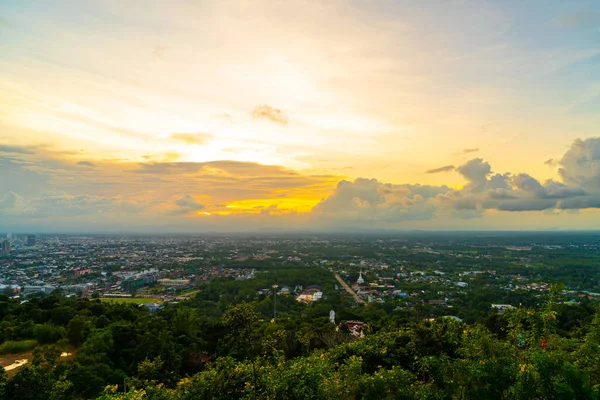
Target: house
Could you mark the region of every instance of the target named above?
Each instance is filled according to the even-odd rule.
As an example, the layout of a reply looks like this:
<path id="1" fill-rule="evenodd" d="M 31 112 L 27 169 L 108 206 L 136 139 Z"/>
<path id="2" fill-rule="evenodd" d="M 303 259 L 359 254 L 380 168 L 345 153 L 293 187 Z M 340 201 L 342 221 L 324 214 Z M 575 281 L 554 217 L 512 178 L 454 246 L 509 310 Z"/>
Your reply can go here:
<path id="1" fill-rule="evenodd" d="M 364 337 L 363 326 L 364 328 L 365 323 L 361 321 L 347 321 L 346 324 L 349 330 L 351 335 L 357 337 Z"/>
<path id="2" fill-rule="evenodd" d="M 151 303 L 146 303 L 139 306 L 141 306 L 146 307 L 150 313 L 153 313 L 159 310 L 162 306 L 160 304 L 149 302 Z"/>
<path id="3" fill-rule="evenodd" d="M 309 303 L 320 300 L 323 296 L 323 292 L 322 291 L 314 290 L 309 290 L 307 289 L 297 296 L 296 300 L 299 302 L 304 303 Z"/>
<path id="4" fill-rule="evenodd" d="M 158 284 L 162 286 L 177 287 L 184 287 L 190 285 L 191 280 L 187 279 L 168 279 L 164 278 L 158 280 Z"/>
<path id="5" fill-rule="evenodd" d="M 440 318 L 452 319 L 458 322 L 460 322 L 464 321 L 460 318 L 456 316 L 444 316 Z"/>
<path id="6" fill-rule="evenodd" d="M 511 306 L 513 305 L 505 304 L 492 304 L 491 307 L 497 310 L 497 314 L 502 314 L 508 309 L 514 308 Z"/>
<path id="7" fill-rule="evenodd" d="M 428 300 L 428 304 L 430 305 L 437 306 L 447 306 L 447 304 L 446 300 Z"/>
<path id="8" fill-rule="evenodd" d="M 290 287 L 282 287 L 280 291 L 277 293 L 280 295 L 289 295 L 291 292 L 289 288 Z"/>

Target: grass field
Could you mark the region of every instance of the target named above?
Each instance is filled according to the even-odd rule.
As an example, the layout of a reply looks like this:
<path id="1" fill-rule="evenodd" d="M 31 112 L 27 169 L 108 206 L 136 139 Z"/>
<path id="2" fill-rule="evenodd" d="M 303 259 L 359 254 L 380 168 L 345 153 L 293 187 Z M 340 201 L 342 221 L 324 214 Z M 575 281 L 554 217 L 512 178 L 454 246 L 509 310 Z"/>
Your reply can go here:
<path id="1" fill-rule="evenodd" d="M 38 346 L 37 340 L 23 340 L 21 341 L 7 341 L 0 345 L 0 355 L 10 354 L 15 353 L 20 353 L 29 351 Z"/>
<path id="2" fill-rule="evenodd" d="M 118 302 L 125 303 L 142 304 L 149 303 L 160 302 L 160 299 L 154 298 L 115 298 L 101 297 L 100 299 L 101 301 L 110 302 Z"/>

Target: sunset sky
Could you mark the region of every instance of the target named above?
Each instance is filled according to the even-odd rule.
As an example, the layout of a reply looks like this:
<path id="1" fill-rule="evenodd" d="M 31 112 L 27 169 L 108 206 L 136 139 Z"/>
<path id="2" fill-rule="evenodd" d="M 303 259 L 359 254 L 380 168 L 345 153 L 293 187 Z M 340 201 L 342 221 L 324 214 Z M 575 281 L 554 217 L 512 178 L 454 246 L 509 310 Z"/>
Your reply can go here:
<path id="1" fill-rule="evenodd" d="M 438 229 L 598 229 L 600 223 L 600 1 L 351 0 L 168 0 L 62 1 L 0 0 L 0 231 L 27 232 L 194 232 L 267 230 Z"/>

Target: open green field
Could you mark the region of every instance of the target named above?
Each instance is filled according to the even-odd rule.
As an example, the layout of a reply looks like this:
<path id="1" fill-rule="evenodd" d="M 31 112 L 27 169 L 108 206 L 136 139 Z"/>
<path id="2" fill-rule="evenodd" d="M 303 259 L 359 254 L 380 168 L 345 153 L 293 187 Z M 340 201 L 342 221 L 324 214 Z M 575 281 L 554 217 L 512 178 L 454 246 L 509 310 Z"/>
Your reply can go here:
<path id="1" fill-rule="evenodd" d="M 142 304 L 154 302 L 160 302 L 160 299 L 156 298 L 115 298 L 104 297 L 100 298 L 101 301 L 110 302 L 130 303 L 137 304 Z"/>

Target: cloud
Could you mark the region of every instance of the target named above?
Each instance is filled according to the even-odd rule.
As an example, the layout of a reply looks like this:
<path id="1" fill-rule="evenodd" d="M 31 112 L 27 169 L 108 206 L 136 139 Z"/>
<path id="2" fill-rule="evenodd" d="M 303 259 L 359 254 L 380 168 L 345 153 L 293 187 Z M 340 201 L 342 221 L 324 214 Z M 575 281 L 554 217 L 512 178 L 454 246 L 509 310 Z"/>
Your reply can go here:
<path id="1" fill-rule="evenodd" d="M 190 195 L 187 195 L 174 202 L 177 208 L 170 210 L 169 214 L 176 215 L 187 214 L 199 211 L 205 209 L 205 205 L 199 203 L 195 198 Z"/>
<path id="2" fill-rule="evenodd" d="M 585 140 L 578 139 L 574 141 L 570 148 L 565 154 L 560 161 L 561 168 L 559 170 L 559 174 L 566 185 L 577 186 L 589 191 L 600 192 L 600 138 L 590 138 Z"/>
<path id="3" fill-rule="evenodd" d="M 559 161 L 552 158 L 545 161 L 544 164 L 550 167 L 555 167 L 559 165 Z"/>
<path id="4" fill-rule="evenodd" d="M 27 200 L 15 192 L 9 191 L 0 201 L 0 213 L 6 215 L 14 215 L 39 218 L 60 216 L 63 217 L 74 217 L 93 214 L 100 215 L 107 213 L 137 213 L 143 210 L 146 206 L 145 202 L 137 201 L 129 201 L 114 197 L 111 198 L 86 195 L 71 195 L 64 192 L 52 192 L 46 193 L 39 197 L 35 197 Z"/>
<path id="5" fill-rule="evenodd" d="M 427 174 L 433 174 L 443 172 L 447 172 L 456 170 L 454 165 L 446 165 L 448 166 L 438 167 L 440 168 L 431 169 L 426 171 Z"/>
<path id="6" fill-rule="evenodd" d="M 311 211 L 322 218 L 327 218 L 334 222 L 340 223 L 351 221 L 355 222 L 364 221 L 383 223 L 394 223 L 404 221 L 429 219 L 435 216 L 438 207 L 431 201 L 438 195 L 446 192 L 451 189 L 444 186 L 440 187 L 415 185 L 395 185 L 383 183 L 375 179 L 359 178 L 352 182 L 344 180 L 339 183 L 333 194 L 322 200 Z"/>
<path id="7" fill-rule="evenodd" d="M 23 196 L 38 195 L 43 191 L 48 189 L 51 178 L 47 175 L 31 169 L 37 166 L 25 160 L 4 157 L 0 156 L 0 193 L 14 192 L 22 194 Z"/>
<path id="8" fill-rule="evenodd" d="M 35 152 L 35 148 L 26 146 L 18 146 L 4 145 L 0 145 L 0 153 L 25 154 L 34 154 Z"/>
<path id="9" fill-rule="evenodd" d="M 258 206 L 255 208 L 260 209 L 260 214 L 263 215 L 269 215 L 274 212 L 276 212 L 278 208 L 277 205 L 274 204 L 267 207 L 259 206 Z"/>
<path id="10" fill-rule="evenodd" d="M 351 181 L 332 175 L 310 175 L 279 166 L 225 160 L 199 163 L 187 162 L 112 163 L 105 160 L 92 169 L 92 162 L 61 160 L 48 153 L 13 153 L 0 158 L 0 219 L 18 225 L 26 221 L 51 224 L 62 218 L 78 227 L 95 221 L 100 224 L 110 221 L 141 226 L 149 219 L 162 226 L 192 226 L 194 220 L 198 227 L 217 229 L 219 224 L 235 230 L 243 224 L 262 228 L 260 217 L 269 226 L 304 223 L 317 227 L 395 227 L 411 221 L 473 219 L 486 215 L 488 210 L 511 212 L 564 210 L 569 212 L 590 208 L 600 208 L 600 138 L 576 140 L 556 164 L 560 166 L 559 179 L 542 181 L 526 173 L 494 172 L 492 166 L 482 158 L 475 158 L 457 166 L 446 166 L 438 170 L 456 170 L 467 182 L 462 189 L 454 189 L 450 187 L 385 183 L 376 179 L 358 178 Z"/>
<path id="11" fill-rule="evenodd" d="M 258 119 L 267 119 L 273 122 L 285 125 L 289 124 L 288 123 L 288 119 L 287 115 L 280 110 L 266 105 L 262 105 L 255 107 L 252 113 L 253 118 Z"/>
<path id="12" fill-rule="evenodd" d="M 468 182 L 468 190 L 474 192 L 479 192 L 485 189 L 485 184 L 486 184 L 488 175 L 491 174 L 491 166 L 480 158 L 476 158 L 471 160 L 465 164 L 456 168 L 456 171 L 460 173 Z"/>
<path id="13" fill-rule="evenodd" d="M 454 154 L 458 155 L 464 155 L 477 152 L 479 151 L 479 148 L 466 148 L 461 151 L 457 153 Z"/>
<path id="14" fill-rule="evenodd" d="M 313 186 L 317 187 L 323 185 L 330 188 L 333 182 L 339 180 L 338 176 L 328 175 L 306 175 L 277 165 L 263 165 L 258 163 L 231 161 L 224 160 L 198 163 L 190 162 L 168 163 L 149 163 L 139 164 L 139 168 L 134 172 L 138 174 L 159 176 L 163 179 L 184 182 L 192 179 L 195 187 L 203 187 L 206 192 L 212 195 L 221 195 L 225 192 L 241 195 L 247 194 L 260 195 L 265 195 L 274 190 L 299 189 L 308 189 Z"/>
<path id="15" fill-rule="evenodd" d="M 541 182 L 527 173 L 494 173 L 490 164 L 480 158 L 473 159 L 458 167 L 448 166 L 437 169 L 432 173 L 455 169 L 467 180 L 467 184 L 459 191 L 445 186 L 428 186 L 394 185 L 371 179 L 358 178 L 353 182 L 341 181 L 332 195 L 324 199 L 313 209 L 313 213 L 327 217 L 336 222 L 345 221 L 374 221 L 385 224 L 411 220 L 430 219 L 442 215 L 449 215 L 456 218 L 469 219 L 480 217 L 488 210 L 511 212 L 559 210 L 576 210 L 588 208 L 600 208 L 600 137 L 584 140 L 576 140 L 560 161 L 562 181 L 550 180 Z"/>
<path id="16" fill-rule="evenodd" d="M 600 208 L 600 138 L 591 138 L 584 140 L 576 139 L 560 161 L 551 160 L 553 165 L 560 165 L 559 174 L 562 181 L 549 180 L 543 183 L 526 173 L 512 174 L 508 173 L 492 175 L 491 167 L 481 159 L 474 159 L 456 169 L 470 182 L 461 190 L 449 193 L 444 199 L 443 203 L 456 209 L 467 208 L 478 210 L 496 209 L 502 211 L 527 211 L 561 209 L 566 210 L 592 208 Z"/>
<path id="17" fill-rule="evenodd" d="M 212 139 L 212 135 L 203 133 L 174 133 L 169 136 L 169 139 L 182 142 L 189 144 L 194 144 L 199 145 L 204 144 Z"/>
<path id="18" fill-rule="evenodd" d="M 0 214 L 9 215 L 14 214 L 18 214 L 27 209 L 28 205 L 26 200 L 22 196 L 12 191 L 10 191 L 0 198 Z"/>

